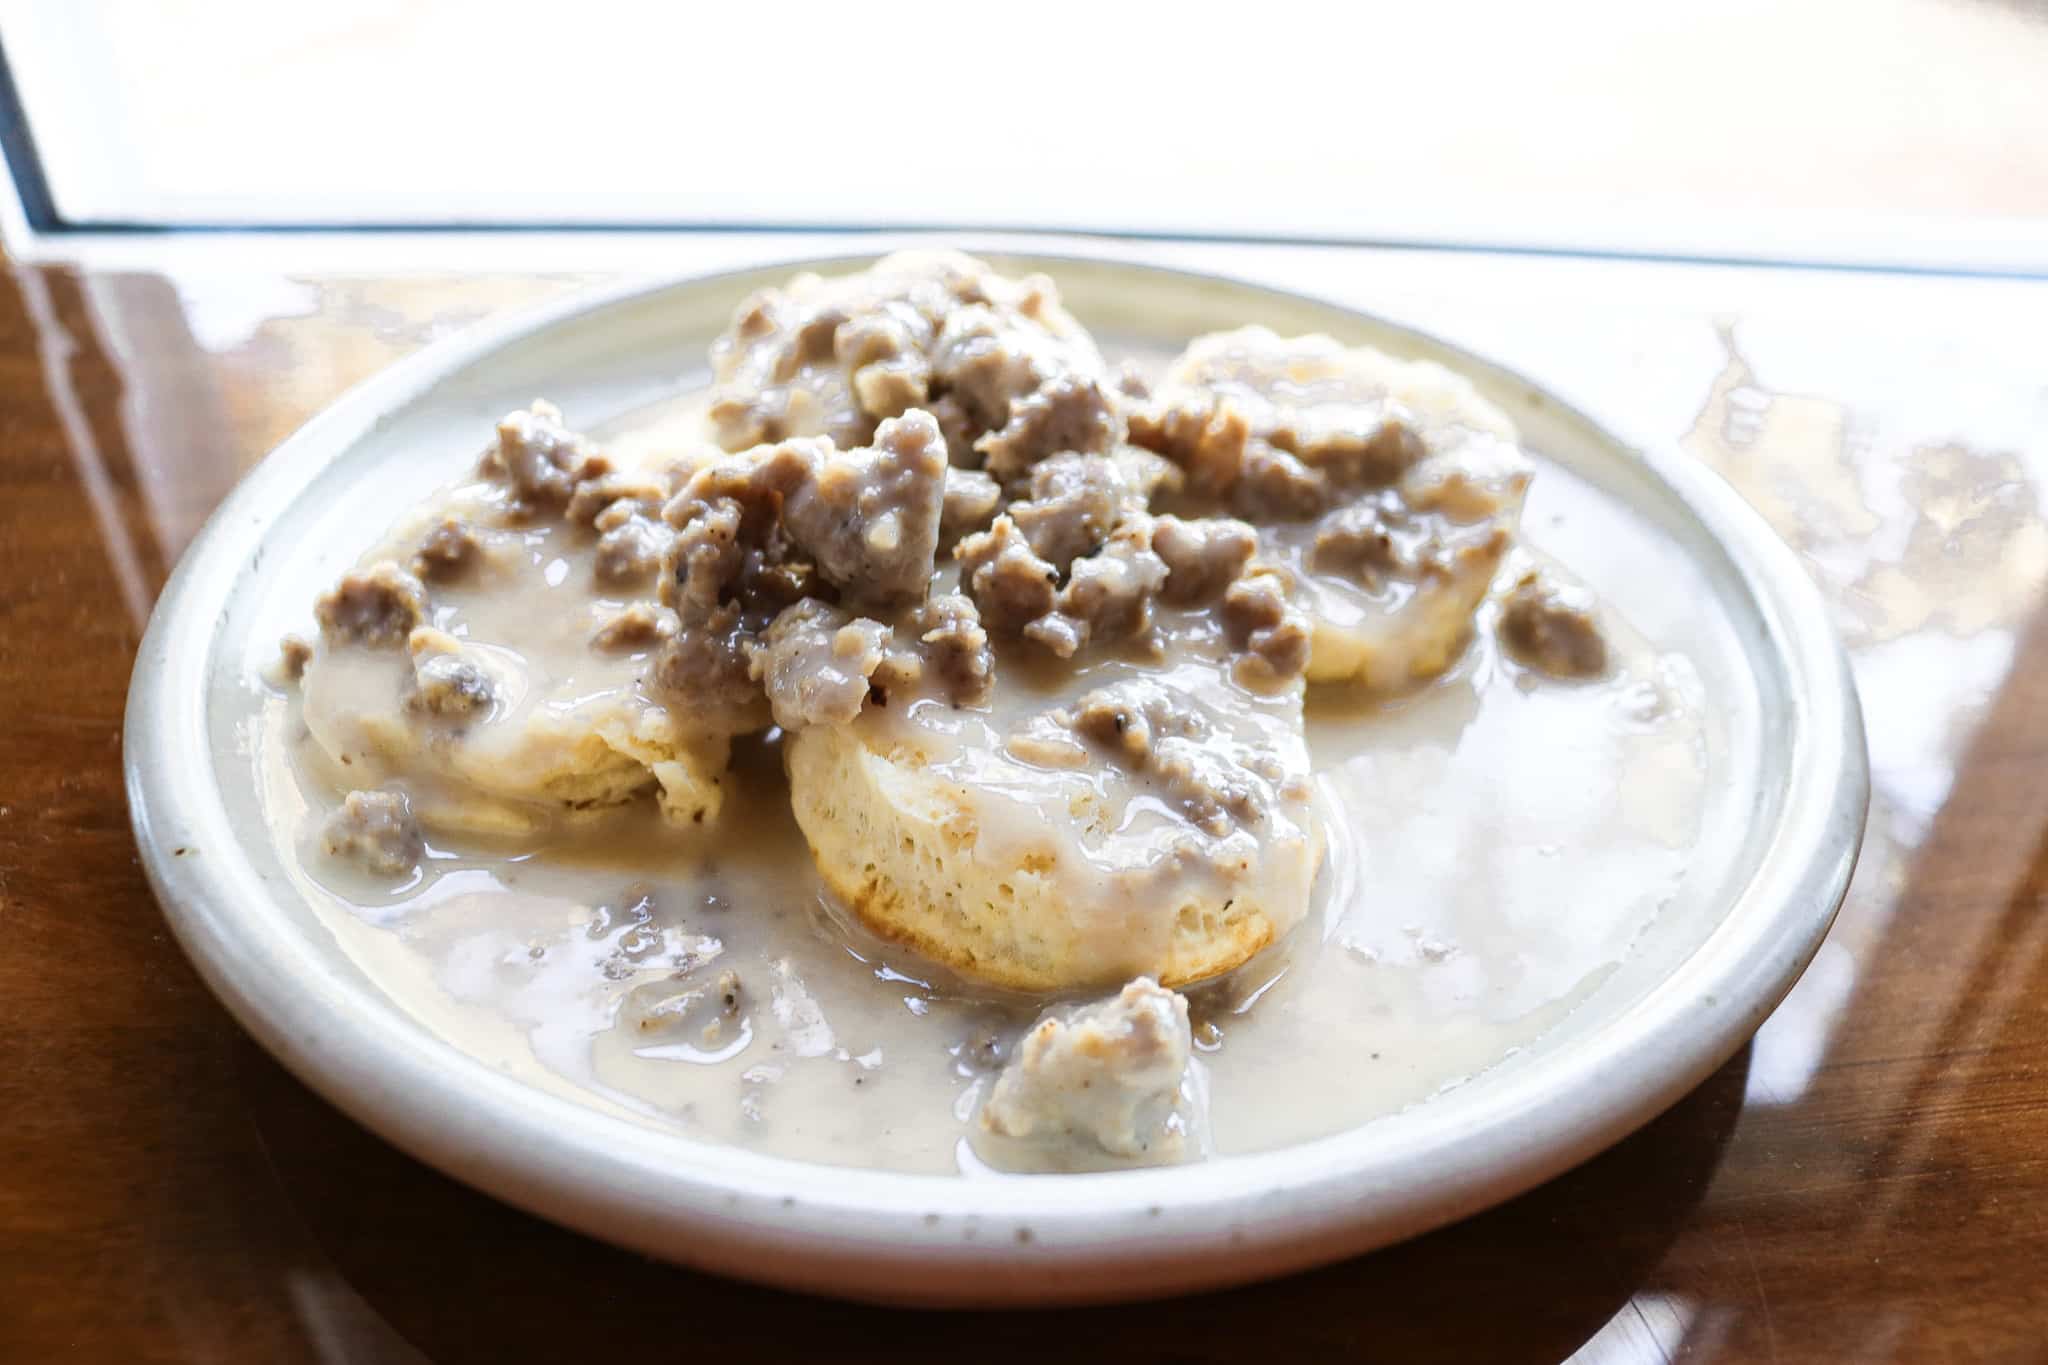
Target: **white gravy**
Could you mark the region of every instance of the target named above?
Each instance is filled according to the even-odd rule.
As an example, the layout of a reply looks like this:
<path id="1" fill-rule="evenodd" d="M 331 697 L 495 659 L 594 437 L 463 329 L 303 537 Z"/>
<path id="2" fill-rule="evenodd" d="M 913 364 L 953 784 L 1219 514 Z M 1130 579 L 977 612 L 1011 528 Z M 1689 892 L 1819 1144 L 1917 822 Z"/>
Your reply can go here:
<path id="1" fill-rule="evenodd" d="M 969 1142 L 975 1105 L 992 1079 L 986 1043 L 1005 1046 L 1042 1005 L 963 986 L 832 916 L 790 814 L 774 741 L 742 742 L 718 837 L 708 849 L 662 823 L 646 799 L 588 826 L 430 851 L 422 875 L 395 893 L 318 854 L 316 832 L 336 801 L 336 774 L 312 740 L 296 689 L 269 694 L 257 739 L 266 807 L 297 882 L 348 955 L 404 1010 L 448 1044 L 522 1080 L 683 1134 L 809 1161 L 915 1171 L 989 1174 Z M 1596 989 L 1676 891 L 1700 826 L 1707 702 L 1686 657 L 1656 651 L 1607 614 L 1617 665 L 1611 679 L 1578 685 L 1531 678 L 1501 661 L 1487 607 L 1471 650 L 1451 674 L 1407 700 L 1365 708 L 1312 693 L 1307 732 L 1330 844 L 1308 922 L 1228 978 L 1192 990 L 1198 1062 L 1191 1086 L 1209 1112 L 1204 1140 L 1217 1155 L 1257 1151 L 1346 1129 L 1427 1100 L 1525 1049 Z M 1608 497 L 1543 464 L 1530 494 L 1527 553 L 1582 563 L 1573 549 L 1624 530 L 1645 545 L 1644 574 L 1679 555 Z M 691 983 L 734 970 L 743 986 L 737 1010 L 715 1030 L 641 1027 L 649 1003 L 680 988 L 675 963 L 715 953 Z M 675 413 L 603 432 L 615 449 L 658 445 L 677 430 Z M 586 564 L 536 561 L 550 588 L 575 589 Z"/>

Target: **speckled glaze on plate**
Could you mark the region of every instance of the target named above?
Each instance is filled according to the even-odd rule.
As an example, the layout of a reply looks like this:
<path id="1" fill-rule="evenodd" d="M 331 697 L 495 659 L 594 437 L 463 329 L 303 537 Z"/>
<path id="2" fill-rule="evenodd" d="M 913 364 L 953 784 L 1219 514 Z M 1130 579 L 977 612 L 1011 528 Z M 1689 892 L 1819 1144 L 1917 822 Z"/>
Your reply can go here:
<path id="1" fill-rule="evenodd" d="M 422 1160 L 522 1207 L 609 1240 L 699 1267 L 813 1291 L 923 1304 L 1070 1303 L 1155 1295 L 1275 1275 L 1397 1241 L 1509 1197 L 1595 1153 L 1663 1110 L 1740 1047 L 1793 983 L 1824 937 L 1855 864 L 1869 778 L 1856 695 L 1820 598 L 1791 553 L 1717 476 L 1674 450 L 1635 450 L 1517 375 L 1410 330 L 1334 305 L 1237 282 L 1099 259 L 995 255 L 998 268 L 1052 272 L 1074 312 L 1109 343 L 1172 348 L 1194 333 L 1258 321 L 1283 332 L 1316 330 L 1451 365 L 1517 418 L 1529 446 L 1628 504 L 1685 548 L 1710 590 L 1692 609 L 1714 618 L 1726 656 L 1705 662 L 1743 703 L 1730 706 L 1719 761 L 1724 840 L 1710 846 L 1716 892 L 1706 903 L 1663 915 L 1600 989 L 1523 1057 L 1406 1111 L 1321 1141 L 1183 1167 L 1080 1176 L 968 1179 L 821 1167 L 680 1138 L 528 1086 L 456 1051 L 413 1022 L 342 954 L 284 878 L 248 777 L 244 722 L 255 707 L 254 670 L 274 652 L 277 633 L 402 505 L 447 480 L 496 416 L 544 391 L 593 424 L 653 400 L 703 369 L 705 348 L 745 293 L 803 268 L 854 269 L 862 260 L 783 262 L 747 272 L 611 290 L 477 328 L 431 348 L 348 394 L 273 453 L 218 509 L 165 588 L 139 653 L 126 716 L 125 757 L 132 817 L 145 868 L 177 936 L 219 997 L 270 1051 L 334 1103 Z"/>

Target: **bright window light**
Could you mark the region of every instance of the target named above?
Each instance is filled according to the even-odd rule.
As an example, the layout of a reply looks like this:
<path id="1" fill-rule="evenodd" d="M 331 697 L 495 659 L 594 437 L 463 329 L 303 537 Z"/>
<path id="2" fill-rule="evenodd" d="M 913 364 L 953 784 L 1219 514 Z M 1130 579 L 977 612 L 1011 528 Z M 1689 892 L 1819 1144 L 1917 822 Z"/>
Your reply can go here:
<path id="1" fill-rule="evenodd" d="M 2025 6 L 1940 0 L 1730 0 L 1726 3 L 1360 4 L 1271 0 L 1256 5 L 884 4 L 404 3 L 277 4 L 276 0 L 22 0 L 0 9 L 0 32 L 60 216 L 73 224 L 632 224 L 985 226 L 1723 252 L 1762 249 L 1773 234 L 1838 235 L 1848 252 L 1900 231 L 2048 236 L 2048 14 Z"/>

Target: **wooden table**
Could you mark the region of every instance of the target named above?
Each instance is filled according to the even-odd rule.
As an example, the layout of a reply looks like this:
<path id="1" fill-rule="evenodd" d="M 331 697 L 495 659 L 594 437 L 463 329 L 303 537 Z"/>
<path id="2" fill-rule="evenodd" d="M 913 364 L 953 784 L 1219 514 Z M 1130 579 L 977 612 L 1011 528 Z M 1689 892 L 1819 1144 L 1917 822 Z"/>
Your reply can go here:
<path id="1" fill-rule="evenodd" d="M 0 1358 L 9 1361 L 459 1361 L 813 1358 L 1032 1362 L 1114 1352 L 1127 1359 L 1608 1360 L 2048 1360 L 2048 719 L 2048 616 L 2036 609 L 2048 564 L 2048 285 L 1302 250 L 1233 256 L 1233 269 L 1356 296 L 1522 362 L 1648 439 L 1677 441 L 1726 472 L 1803 552 L 1835 601 L 1865 690 L 1878 788 L 1864 860 L 1837 927 L 1807 976 L 1754 1042 L 1672 1111 L 1608 1154 L 1503 1208 L 1395 1250 L 1255 1288 L 1166 1304 L 1043 1315 L 909 1315 L 788 1296 L 657 1266 L 511 1211 L 394 1152 L 301 1088 L 229 1022 L 172 944 L 136 865 L 120 778 L 121 712 L 142 617 L 180 547 L 240 472 L 338 390 L 463 320 L 571 288 L 589 272 L 278 277 L 222 259 L 206 272 L 165 275 L 18 267 L 0 281 L 0 1170 Z"/>

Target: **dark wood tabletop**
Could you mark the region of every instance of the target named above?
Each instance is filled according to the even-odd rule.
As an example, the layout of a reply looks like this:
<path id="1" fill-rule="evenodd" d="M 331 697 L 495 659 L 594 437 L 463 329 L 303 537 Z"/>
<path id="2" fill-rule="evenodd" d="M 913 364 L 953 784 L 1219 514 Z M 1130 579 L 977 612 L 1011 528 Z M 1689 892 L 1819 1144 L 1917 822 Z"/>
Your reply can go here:
<path id="1" fill-rule="evenodd" d="M 2048 566 L 2041 483 L 2048 461 L 2048 334 L 2033 328 L 2034 361 L 1952 388 L 1954 411 L 1906 423 L 1872 416 L 1907 375 L 1853 371 L 1788 391 L 1772 374 L 1795 340 L 1821 350 L 1864 323 L 1842 317 L 1774 332 L 1778 358 L 1749 353 L 1743 316 L 1701 330 L 1693 395 L 1663 434 L 1725 472 L 1802 552 L 1834 601 L 1863 686 L 1878 781 L 1864 858 L 1838 924 L 1805 978 L 1754 1042 L 1675 1108 L 1605 1155 L 1505 1206 L 1399 1248 L 1256 1287 L 1157 1304 L 1041 1314 L 915 1314 L 791 1296 L 658 1265 L 515 1212 L 403 1156 L 309 1093 L 231 1023 L 173 944 L 138 866 L 121 782 L 121 725 L 132 657 L 149 605 L 184 543 L 241 472 L 343 388 L 461 322 L 576 286 L 575 275 L 332 276 L 257 282 L 14 266 L 0 281 L 0 1359 L 11 1361 L 451 1362 L 823 1358 L 887 1361 L 1366 1359 L 1396 1361 L 1741 1360 L 2048 1360 L 2048 620 L 2039 597 Z M 1900 327 L 1952 326 L 1967 363 L 1967 311 L 1900 318 Z"/>

